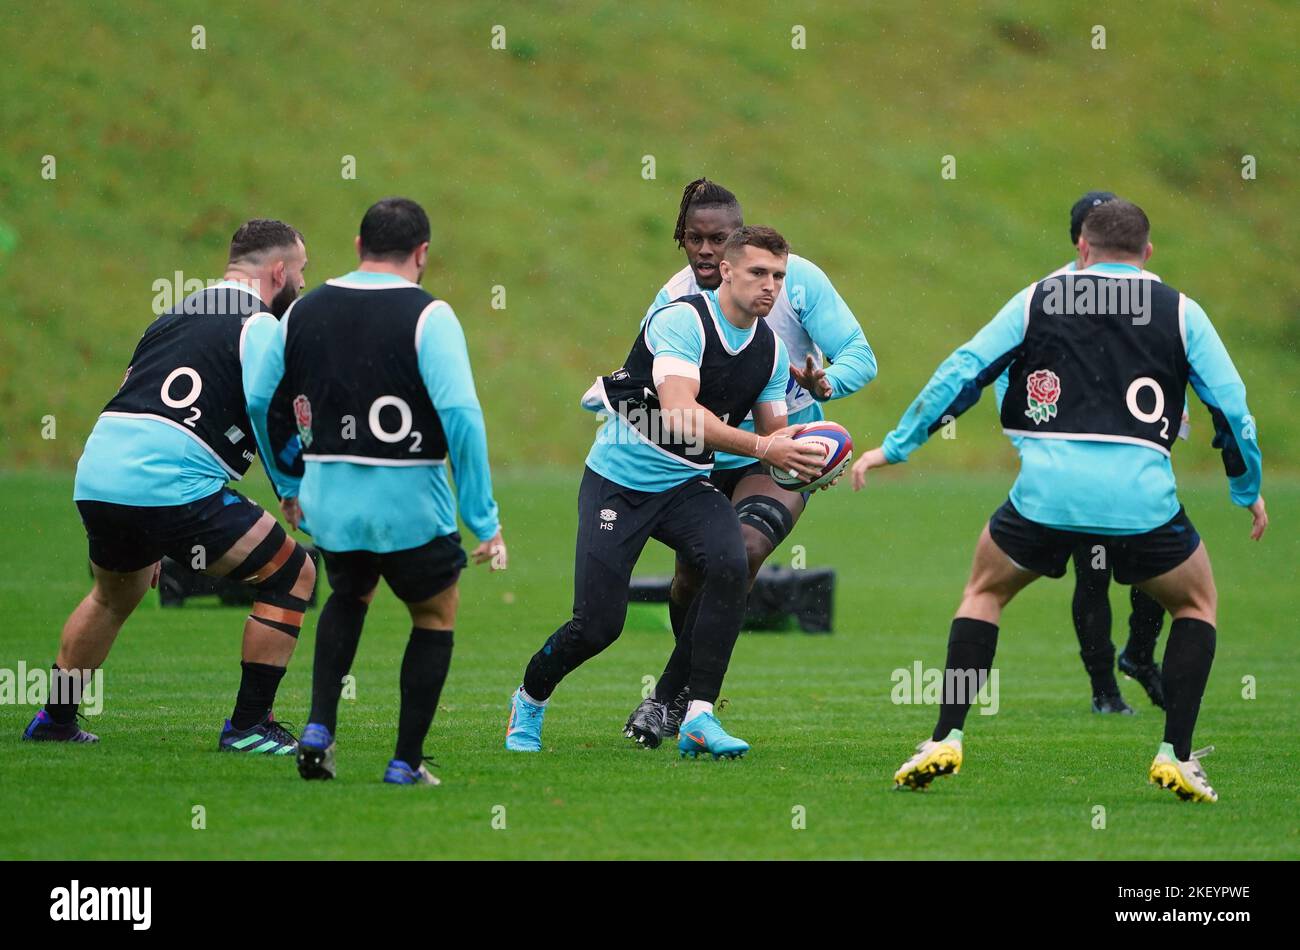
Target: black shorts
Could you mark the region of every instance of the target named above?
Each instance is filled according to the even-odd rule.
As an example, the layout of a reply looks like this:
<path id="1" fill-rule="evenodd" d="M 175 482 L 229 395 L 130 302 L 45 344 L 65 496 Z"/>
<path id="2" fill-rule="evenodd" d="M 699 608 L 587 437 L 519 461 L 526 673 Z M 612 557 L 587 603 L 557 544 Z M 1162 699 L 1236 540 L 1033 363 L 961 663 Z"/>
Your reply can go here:
<path id="1" fill-rule="evenodd" d="M 386 553 L 379 553 L 361 550 L 340 552 L 321 550 L 331 588 L 342 596 L 360 598 L 370 593 L 382 576 L 396 596 L 405 603 L 419 603 L 440 593 L 455 584 L 461 571 L 469 562 L 458 533 L 437 537 L 422 546 Z"/>
<path id="2" fill-rule="evenodd" d="M 741 480 L 752 475 L 768 475 L 766 468 L 758 460 L 747 465 L 735 468 L 725 469 L 715 469 L 709 476 L 709 481 L 729 498 L 734 499 L 735 492 Z M 806 506 L 813 492 L 806 491 L 800 493 Z"/>
<path id="3" fill-rule="evenodd" d="M 1170 521 L 1153 530 L 1139 534 L 1123 535 L 1098 534 L 1052 528 L 1024 518 L 1008 499 L 991 517 L 988 527 L 993 541 L 1018 566 L 1052 578 L 1063 577 L 1071 554 L 1081 547 L 1088 549 L 1098 544 L 1104 548 L 1116 582 L 1128 585 L 1137 584 L 1170 571 L 1184 562 L 1196 551 L 1201 539 L 1182 507 Z"/>
<path id="4" fill-rule="evenodd" d="M 204 563 L 212 565 L 234 546 L 264 514 L 263 509 L 232 489 L 224 488 L 198 501 L 180 505 L 151 507 L 123 505 L 100 501 L 80 500 L 76 502 L 87 533 L 90 560 L 101 569 L 123 573 L 140 570 L 168 556 L 189 567 L 201 550 Z"/>

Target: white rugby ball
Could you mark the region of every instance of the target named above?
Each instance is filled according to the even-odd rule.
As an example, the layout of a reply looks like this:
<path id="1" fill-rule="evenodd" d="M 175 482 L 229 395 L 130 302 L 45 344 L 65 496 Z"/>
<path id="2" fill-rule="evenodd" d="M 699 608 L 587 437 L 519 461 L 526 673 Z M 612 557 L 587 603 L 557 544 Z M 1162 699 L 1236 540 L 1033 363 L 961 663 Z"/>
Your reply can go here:
<path id="1" fill-rule="evenodd" d="M 818 477 L 810 481 L 786 471 L 768 466 L 769 474 L 776 483 L 787 490 L 798 492 L 815 490 L 827 485 L 842 474 L 852 460 L 853 443 L 849 432 L 841 425 L 827 420 L 806 425 L 792 437 L 797 441 L 807 441 L 824 449 L 825 457 Z"/>

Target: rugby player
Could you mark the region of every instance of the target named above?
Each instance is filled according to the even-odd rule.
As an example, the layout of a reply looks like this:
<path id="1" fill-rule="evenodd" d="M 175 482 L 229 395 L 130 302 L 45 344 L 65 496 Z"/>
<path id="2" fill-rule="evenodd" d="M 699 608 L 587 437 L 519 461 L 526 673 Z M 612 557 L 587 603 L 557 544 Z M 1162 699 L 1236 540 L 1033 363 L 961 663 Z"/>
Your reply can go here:
<path id="1" fill-rule="evenodd" d="M 268 413 L 278 392 L 290 394 L 305 462 L 301 478 L 273 458 L 269 466 L 278 494 L 309 521 L 332 588 L 317 624 L 311 714 L 300 743 L 297 765 L 304 780 L 334 778 L 338 703 L 358 645 L 368 607 L 382 578 L 407 608 L 412 623 L 399 675 L 401 701 L 395 751 L 382 780 L 397 785 L 440 785 L 427 766 L 423 748 L 450 665 L 462 567 L 466 565 L 445 465 L 451 457 L 461 517 L 482 542 L 473 550 L 473 560 L 503 571 L 508 560 L 491 483 L 486 437 L 463 330 L 450 305 L 421 288 L 432 236 L 425 210 L 409 198 L 386 198 L 368 208 L 355 243 L 360 262 L 355 271 L 328 281 L 295 303 L 279 325 L 250 391 L 249 409 L 259 433 L 266 433 Z"/>
<path id="2" fill-rule="evenodd" d="M 877 375 L 876 359 L 855 316 L 822 271 L 810 261 L 793 253 L 788 255 L 787 273 L 776 301 L 764 320 L 784 343 L 791 360 L 786 397 L 789 424 L 806 424 L 824 419 L 823 402 L 856 393 Z M 685 186 L 673 237 L 686 252 L 687 264 L 660 289 L 646 316 L 680 298 L 720 287 L 722 249 L 731 233 L 743 225 L 741 206 L 733 192 L 703 177 Z M 736 507 L 745 546 L 750 585 L 773 550 L 788 536 L 802 514 L 811 493 L 790 491 L 777 485 L 754 457 L 719 451 L 709 478 Z M 689 646 L 680 640 L 690 608 L 701 586 L 701 577 L 684 558 L 678 557 L 670 590 L 669 613 L 676 646 L 653 692 L 631 714 L 625 726 L 626 736 L 651 747 L 677 733 L 690 696 L 687 686 Z M 753 422 L 747 419 L 738 426 L 752 432 Z"/>
<path id="3" fill-rule="evenodd" d="M 621 634 L 628 603 L 628 584 L 635 562 L 651 536 L 672 548 L 700 575 L 701 583 L 683 640 L 691 646 L 685 661 L 691 693 L 678 747 L 683 754 L 743 755 L 749 744 L 727 734 L 712 711 L 743 619 L 748 581 L 745 545 L 737 514 L 729 499 L 708 480 L 717 450 L 757 457 L 809 478 L 818 475 L 821 451 L 790 439 L 785 402 L 788 351 L 764 318 L 776 303 L 787 273 L 788 243 L 770 227 L 740 227 L 719 247 L 719 289 L 687 296 L 649 314 L 623 366 L 613 374 L 598 379 L 583 400 L 589 408 L 597 399 L 609 414 L 587 458 L 580 489 L 573 614 L 534 654 L 512 699 L 505 744 L 512 751 L 541 751 L 543 716 L 554 689 L 567 674 L 608 647 Z M 756 432 L 732 426 L 753 411 Z"/>
<path id="4" fill-rule="evenodd" d="M 83 743 L 99 741 L 76 722 L 81 681 L 104 662 L 120 629 L 157 578 L 163 555 L 210 575 L 237 578 L 254 586 L 258 594 L 244 624 L 240 684 L 233 711 L 219 735 L 220 750 L 279 755 L 294 753 L 297 740 L 272 715 L 272 704 L 294 647 L 315 582 L 314 562 L 271 516 L 225 483 L 242 478 L 255 456 L 255 439 L 246 408 L 247 390 L 265 347 L 276 335 L 277 321 L 303 288 L 307 257 L 301 233 L 283 222 L 256 218 L 242 225 L 233 237 L 224 279 L 190 296 L 155 319 L 141 337 L 119 390 L 97 419 L 78 464 L 73 494 L 88 536 L 94 586 L 65 623 L 53 674 L 52 699 L 27 726 L 24 739 Z"/>
<path id="5" fill-rule="evenodd" d="M 1092 712 L 1133 715 L 1134 709 L 1124 700 L 1115 676 L 1116 655 L 1111 633 L 1112 617 L 1109 596 L 1111 573 L 1109 561 L 1095 552 L 1093 543 L 1083 542 L 1073 553 L 1075 584 L 1072 602 L 1072 618 L 1080 648 L 1080 656 L 1090 680 Z M 1156 642 L 1163 624 L 1164 609 L 1153 599 L 1134 585 L 1130 590 L 1129 639 L 1118 657 L 1118 669 L 1140 684 L 1156 706 L 1163 707 L 1160 667 L 1154 656 Z M 1078 270 L 1082 263 L 1079 240 L 1085 216 L 1098 205 L 1118 198 L 1113 192 L 1089 191 L 1075 202 L 1070 211 L 1070 240 L 1077 253 L 1071 261 L 1049 274 L 1049 278 Z M 1008 386 L 1009 373 L 1004 370 L 995 383 L 995 394 L 999 408 Z M 967 389 L 977 400 L 982 389 L 974 383 Z M 948 411 L 954 417 L 965 409 L 960 403 Z M 1187 431 L 1185 414 L 1180 436 L 1186 439 Z M 1020 439 L 1014 436 L 1010 440 L 1019 448 Z"/>
<path id="6" fill-rule="evenodd" d="M 853 467 L 854 488 L 861 489 L 869 469 L 902 462 L 925 441 L 942 411 L 970 381 L 991 382 L 1003 360 L 1009 365 L 1009 387 L 1000 407 L 1004 432 L 1020 437 L 1021 470 L 1006 503 L 995 512 L 979 538 L 969 581 L 950 629 L 942 706 L 935 731 L 893 776 L 897 787 L 919 788 L 962 767 L 964 718 L 993 661 L 1002 609 L 1020 590 L 1041 576 L 1062 577 L 1072 551 L 1083 541 L 1104 545 L 1117 582 L 1138 585 L 1173 616 L 1162 672 L 1166 717 L 1164 736 L 1149 770 L 1148 779 L 1189 801 L 1218 801 L 1199 760 L 1207 750 L 1192 751 L 1192 737 L 1216 645 L 1217 596 L 1207 550 L 1178 500 L 1170 458 L 1188 382 L 1205 405 L 1223 414 L 1241 455 L 1243 471 L 1229 477 L 1231 499 L 1252 513 L 1251 538 L 1259 540 L 1269 523 L 1260 490 L 1261 456 L 1242 381 L 1201 305 L 1144 270 L 1152 251 L 1147 215 L 1131 202 L 1116 200 L 1095 206 L 1082 224 L 1080 270 L 1034 283 L 1011 299 L 991 322 L 943 363 L 882 445 L 864 454 Z"/>

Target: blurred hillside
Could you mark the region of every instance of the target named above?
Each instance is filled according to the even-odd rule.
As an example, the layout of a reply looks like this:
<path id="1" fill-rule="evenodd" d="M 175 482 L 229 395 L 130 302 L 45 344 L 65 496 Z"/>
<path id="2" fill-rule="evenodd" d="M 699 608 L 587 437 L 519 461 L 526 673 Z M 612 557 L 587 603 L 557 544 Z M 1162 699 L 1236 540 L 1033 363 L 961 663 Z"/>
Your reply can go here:
<path id="1" fill-rule="evenodd" d="M 862 445 L 877 444 L 943 357 L 978 328 L 1018 289 L 1069 258 L 1067 208 L 1084 189 L 1109 188 L 1142 204 L 1153 219 L 1154 270 L 1204 304 L 1246 380 L 1270 470 L 1300 466 L 1300 436 L 1287 425 L 1300 383 L 1297 66 L 1300 20 L 1292 3 L 842 4 L 809 3 L 685 4 L 153 3 L 55 3 L 0 11 L 0 420 L 6 466 L 70 466 L 150 319 L 156 279 L 218 277 L 230 235 L 245 217 L 282 216 L 307 234 L 311 284 L 352 268 L 352 236 L 367 204 L 390 193 L 420 199 L 434 222 L 435 257 L 425 286 L 452 303 L 466 327 L 496 464 L 579 463 L 595 428 L 576 400 L 593 377 L 619 365 L 649 300 L 684 260 L 670 238 L 683 183 L 704 172 L 739 193 L 749 222 L 774 224 L 825 270 L 858 315 L 879 358 L 880 378 L 863 394 L 832 407 Z M 1010 466 L 1013 458 L 987 401 L 959 423 L 959 435 L 920 457 L 934 467 Z M 1193 402 L 1193 443 L 1179 446 L 1179 468 L 1215 468 L 1208 416 Z M 1242 180 L 1242 156 L 1255 156 L 1258 180 Z M 942 156 L 956 157 L 957 179 L 940 178 Z M 57 417 L 58 438 L 41 439 L 44 415 Z M 1092 49 L 1093 25 L 1106 27 L 1106 50 Z M 56 157 L 57 178 L 42 180 L 44 155 Z M 356 180 L 341 177 L 344 155 L 356 157 Z M 207 49 L 192 50 L 193 26 L 203 26 Z M 491 48 L 495 25 L 504 26 L 507 50 Z M 806 49 L 792 49 L 794 26 L 806 28 Z M 490 307 L 495 286 L 505 288 L 505 310 Z M 644 156 L 654 156 L 655 179 L 643 179 Z"/>

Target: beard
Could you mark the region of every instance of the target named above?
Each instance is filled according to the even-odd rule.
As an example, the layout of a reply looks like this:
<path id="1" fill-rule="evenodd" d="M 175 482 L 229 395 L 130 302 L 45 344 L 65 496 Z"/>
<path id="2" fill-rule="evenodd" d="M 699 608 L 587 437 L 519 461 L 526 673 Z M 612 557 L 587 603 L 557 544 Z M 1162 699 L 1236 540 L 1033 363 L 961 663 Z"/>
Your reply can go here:
<path id="1" fill-rule="evenodd" d="M 287 283 L 274 297 L 269 305 L 270 312 L 278 319 L 284 314 L 292 303 L 297 299 L 298 293 L 296 288 L 291 283 Z"/>

